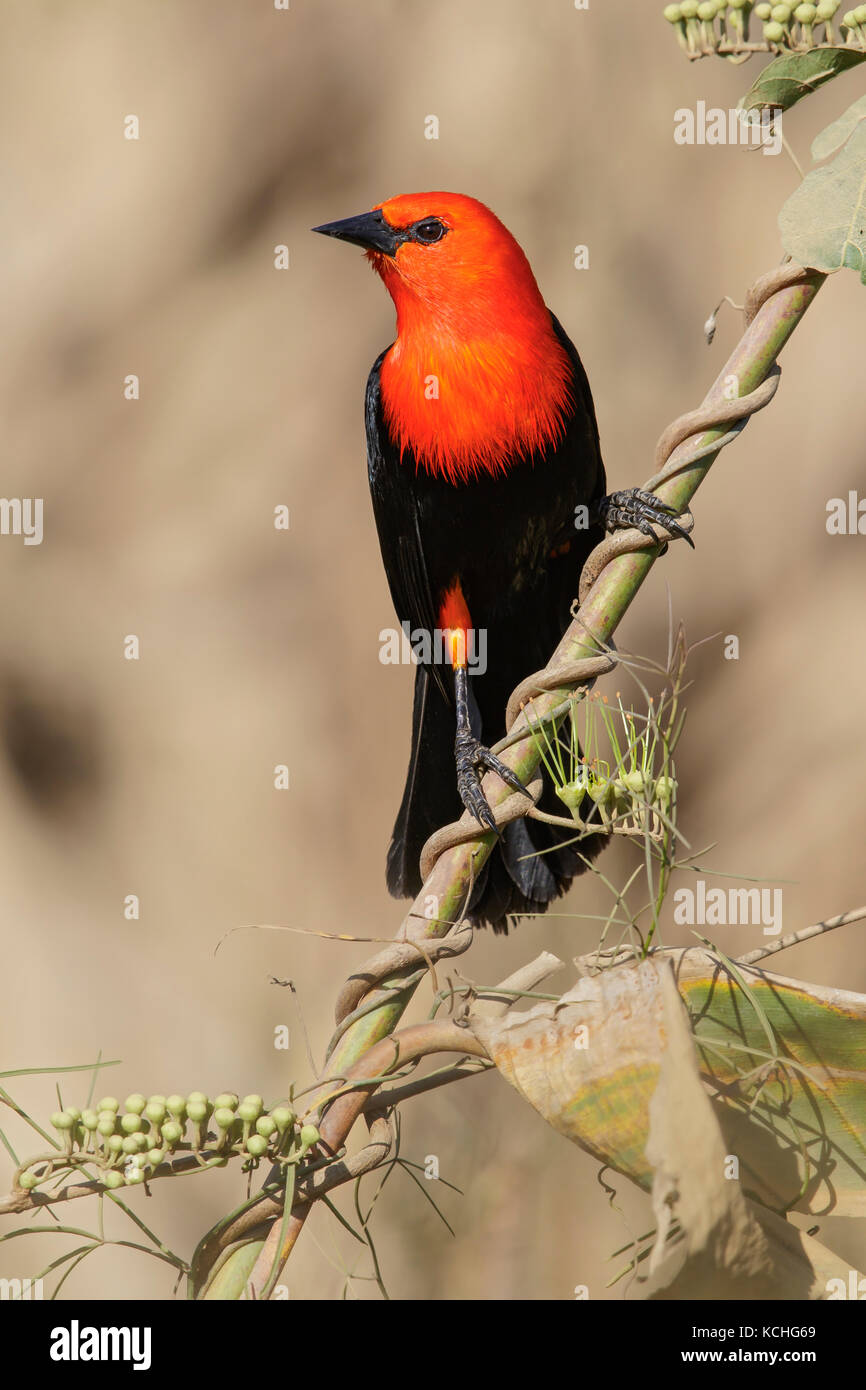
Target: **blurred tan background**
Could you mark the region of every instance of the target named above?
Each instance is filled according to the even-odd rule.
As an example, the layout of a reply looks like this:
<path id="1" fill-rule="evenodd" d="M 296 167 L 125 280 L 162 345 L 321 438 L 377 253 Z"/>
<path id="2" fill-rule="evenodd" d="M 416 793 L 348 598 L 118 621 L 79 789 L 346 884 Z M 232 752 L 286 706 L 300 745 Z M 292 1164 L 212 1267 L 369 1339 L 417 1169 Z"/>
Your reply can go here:
<path id="1" fill-rule="evenodd" d="M 2 881 L 2 1070 L 120 1058 L 98 1091 L 257 1090 L 272 1098 L 311 1079 L 293 1000 L 269 976 L 294 980 L 318 1061 L 328 1039 L 336 989 L 370 948 L 271 932 L 225 934 L 241 923 L 285 923 L 315 931 L 391 936 L 402 911 L 384 892 L 384 856 L 408 756 L 412 671 L 378 663 L 378 630 L 394 622 L 369 509 L 361 402 L 368 365 L 393 335 L 392 305 L 358 253 L 307 231 L 402 192 L 446 187 L 488 201 L 524 245 L 546 298 L 578 345 L 592 382 L 611 487 L 640 483 L 662 427 L 699 401 L 739 332 L 739 316 L 726 308 L 712 349 L 701 338 L 709 309 L 779 261 L 776 212 L 798 179 L 788 158 L 673 144 L 673 113 L 680 106 L 733 105 L 759 68 L 684 60 L 657 4 L 440 0 L 294 0 L 287 14 L 266 1 L 186 0 L 174 5 L 2 3 L 1 373 L 4 496 L 44 497 L 44 544 L 0 538 L 0 877 Z M 724 662 L 719 641 L 700 649 L 679 763 L 682 831 L 722 869 L 784 882 L 785 932 L 858 905 L 864 897 L 863 538 L 825 535 L 826 499 L 865 486 L 862 378 L 866 297 L 849 274 L 827 285 L 786 352 L 778 399 L 722 458 L 697 499 L 697 553 L 676 545 L 651 577 L 619 635 L 625 647 L 664 656 L 667 584 L 692 641 L 719 631 L 740 635 L 740 662 Z M 569 1298 L 576 1283 L 605 1299 L 614 1249 L 653 1225 L 647 1200 L 620 1180 L 609 1208 L 592 1162 L 551 1131 L 496 1078 L 485 1077 L 405 1108 L 404 1153 L 419 1162 L 432 1152 L 465 1197 L 437 1191 L 458 1236 L 453 1241 L 404 1175 L 385 1188 L 374 1233 L 392 1297 Z M 182 1254 L 243 1194 L 237 1172 L 136 1193 L 135 1208 Z M 476 944 L 461 968 L 488 983 L 548 947 L 567 961 L 594 944 L 594 923 L 561 915 Z M 317 1212 L 290 1267 L 291 1298 L 337 1297 L 346 1267 L 371 1272 L 346 1234 Z M 166 1267 L 127 1251 L 101 1250 L 82 1265 L 63 1293 L 96 1298 L 170 1297 Z M 866 990 L 862 929 L 855 926 L 782 957 L 783 973 Z M 803 160 L 812 135 L 860 93 L 851 74 L 789 116 L 785 130 Z M 31 1276 L 71 1241 L 39 1239 L 0 1248 L 0 1272 Z M 55 1106 L 52 1079 L 8 1083 L 43 1119 Z M 719 928 L 719 945 L 733 954 L 761 944 L 760 928 Z M 606 911 L 603 892 L 581 884 L 562 912 Z M 88 1081 L 69 1078 L 63 1099 L 83 1104 Z M 290 1054 L 273 1050 L 273 1029 L 291 1026 Z M 291 531 L 273 530 L 273 507 L 291 507 Z M 272 789 L 276 763 L 291 767 L 291 790 Z M 126 374 L 140 375 L 141 400 L 124 400 Z M 573 269 L 575 244 L 589 245 L 590 270 Z M 140 637 L 140 661 L 123 659 L 125 635 Z M 274 270 L 274 246 L 289 245 L 291 269 Z M 128 893 L 140 895 L 140 922 L 123 918 Z M 140 117 L 140 140 L 122 138 L 126 115 Z M 428 114 L 440 118 L 439 141 L 423 138 Z M 627 860 L 610 853 L 605 872 L 622 875 Z M 865 1257 L 850 1229 L 839 1247 Z M 668 923 L 667 944 L 691 940 Z M 81 1206 L 63 1218 L 93 1224 Z M 9 1125 L 22 1152 L 35 1144 Z"/>

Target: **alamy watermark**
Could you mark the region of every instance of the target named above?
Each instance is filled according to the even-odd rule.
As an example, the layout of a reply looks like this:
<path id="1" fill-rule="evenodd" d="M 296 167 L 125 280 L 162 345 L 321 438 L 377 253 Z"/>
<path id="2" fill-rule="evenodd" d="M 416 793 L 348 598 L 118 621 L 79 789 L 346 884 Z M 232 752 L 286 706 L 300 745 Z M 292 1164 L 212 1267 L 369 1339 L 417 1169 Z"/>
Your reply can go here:
<path id="1" fill-rule="evenodd" d="M 432 631 L 422 628 L 412 628 L 408 621 L 403 621 L 398 629 L 382 629 L 379 634 L 379 659 L 382 664 L 463 665 L 474 674 L 483 675 L 487 669 L 487 629 L 457 629 L 437 628 Z"/>
<path id="2" fill-rule="evenodd" d="M 673 921 L 679 925 L 761 925 L 765 936 L 776 936 L 782 931 L 782 890 L 765 888 L 716 888 L 708 889 L 705 881 L 699 878 L 695 888 L 679 888 L 673 894 L 674 906 Z"/>
<path id="3" fill-rule="evenodd" d="M 0 1301 L 41 1301 L 44 1297 L 43 1280 L 39 1278 L 32 1280 L 28 1278 L 0 1278 Z"/>
<path id="4" fill-rule="evenodd" d="M 708 106 L 704 100 L 698 100 L 695 109 L 681 108 L 674 112 L 674 142 L 680 145 L 730 145 L 761 149 L 765 155 L 777 155 L 782 151 L 783 137 L 780 111 L 765 107 L 758 112 L 748 112 L 734 108 L 727 110 Z"/>
<path id="5" fill-rule="evenodd" d="M 43 535 L 43 498 L 0 498 L 0 536 L 14 535 L 23 536 L 25 545 L 38 545 L 42 543 Z"/>
<path id="6" fill-rule="evenodd" d="M 148 1326 L 83 1326 L 74 1318 L 68 1327 L 61 1325 L 52 1329 L 49 1356 L 52 1361 L 117 1362 L 131 1362 L 134 1371 L 151 1369 L 152 1329 Z"/>

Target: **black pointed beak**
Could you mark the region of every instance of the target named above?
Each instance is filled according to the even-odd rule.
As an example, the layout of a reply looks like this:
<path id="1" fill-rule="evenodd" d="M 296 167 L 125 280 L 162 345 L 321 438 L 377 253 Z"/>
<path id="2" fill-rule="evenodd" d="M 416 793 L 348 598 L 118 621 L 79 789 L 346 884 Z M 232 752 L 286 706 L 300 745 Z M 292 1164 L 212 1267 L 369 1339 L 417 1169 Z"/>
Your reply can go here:
<path id="1" fill-rule="evenodd" d="M 367 249 L 381 252 L 393 257 L 405 237 L 386 222 L 380 210 L 376 210 L 313 228 L 314 232 L 340 239 Z"/>

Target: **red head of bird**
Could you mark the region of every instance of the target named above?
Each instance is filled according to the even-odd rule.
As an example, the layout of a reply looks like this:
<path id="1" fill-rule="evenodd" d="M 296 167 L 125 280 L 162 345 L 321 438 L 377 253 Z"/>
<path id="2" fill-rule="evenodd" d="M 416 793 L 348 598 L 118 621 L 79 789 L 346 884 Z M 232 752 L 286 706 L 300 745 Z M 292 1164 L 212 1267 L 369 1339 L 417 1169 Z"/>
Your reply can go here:
<path id="1" fill-rule="evenodd" d="M 539 455 L 560 437 L 571 401 L 571 368 L 529 264 L 518 243 L 491 210 L 473 198 L 442 191 L 401 196 L 381 203 L 369 213 L 315 229 L 362 246 L 390 293 L 397 311 L 397 336 L 381 367 L 381 388 L 386 425 L 404 455 L 411 454 L 422 468 L 456 482 L 475 476 L 504 472 L 515 460 Z"/>

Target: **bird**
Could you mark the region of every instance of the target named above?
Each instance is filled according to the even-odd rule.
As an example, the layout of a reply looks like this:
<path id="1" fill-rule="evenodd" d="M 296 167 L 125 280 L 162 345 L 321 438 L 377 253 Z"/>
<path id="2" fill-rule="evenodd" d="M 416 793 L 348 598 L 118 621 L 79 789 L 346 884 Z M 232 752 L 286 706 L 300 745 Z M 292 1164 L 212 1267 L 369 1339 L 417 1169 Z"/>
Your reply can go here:
<path id="1" fill-rule="evenodd" d="M 610 525 L 637 525 L 649 535 L 653 521 L 679 531 L 669 507 L 634 488 L 608 496 L 593 397 L 577 350 L 544 300 L 526 256 L 513 235 L 485 204 L 467 195 L 439 191 L 396 196 L 361 214 L 317 226 L 313 231 L 360 247 L 393 298 L 397 336 L 372 365 L 364 394 L 368 477 L 381 554 L 394 608 L 405 633 L 429 635 L 416 667 L 409 766 L 387 856 L 386 885 L 394 897 L 416 897 L 422 887 L 419 858 L 427 837 L 468 809 L 484 831 L 497 825 L 481 786 L 483 772 L 493 769 L 515 792 L 530 793 L 489 747 L 504 735 L 504 712 L 510 692 L 528 673 L 546 664 L 567 626 L 583 563 Z M 545 912 L 607 842 L 603 832 L 576 840 L 575 832 L 520 817 L 499 830 L 497 842 L 474 883 L 466 914 L 471 923 L 503 932 L 522 915 Z M 545 773 L 540 808 L 562 815 L 549 775 Z"/>

